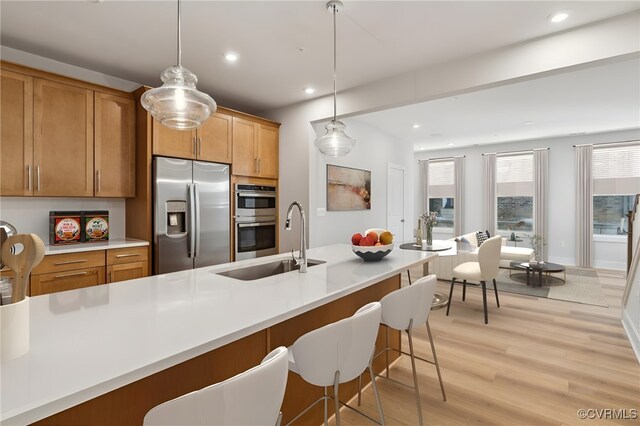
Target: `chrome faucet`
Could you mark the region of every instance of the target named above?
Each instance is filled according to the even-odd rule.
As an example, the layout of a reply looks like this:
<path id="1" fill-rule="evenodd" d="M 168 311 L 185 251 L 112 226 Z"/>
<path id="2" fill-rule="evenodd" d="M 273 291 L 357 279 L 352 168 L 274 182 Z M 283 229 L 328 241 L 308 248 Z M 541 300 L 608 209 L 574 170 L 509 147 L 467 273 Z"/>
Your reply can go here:
<path id="1" fill-rule="evenodd" d="M 287 213 L 285 225 L 285 230 L 291 230 L 291 218 L 294 206 L 298 207 L 300 214 L 301 221 L 300 242 L 300 248 L 299 257 L 296 258 L 292 251 L 292 255 L 296 265 L 299 267 L 299 273 L 306 273 L 307 271 L 306 237 L 305 232 L 306 222 L 304 209 L 300 203 L 295 200 L 289 207 Z"/>

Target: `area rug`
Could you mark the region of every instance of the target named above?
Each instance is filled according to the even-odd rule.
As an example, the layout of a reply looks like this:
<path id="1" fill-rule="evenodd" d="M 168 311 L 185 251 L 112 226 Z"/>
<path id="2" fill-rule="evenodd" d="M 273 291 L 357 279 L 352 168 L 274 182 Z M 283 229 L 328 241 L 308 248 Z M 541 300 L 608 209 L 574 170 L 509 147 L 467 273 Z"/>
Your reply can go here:
<path id="1" fill-rule="evenodd" d="M 562 282 L 563 273 L 553 273 L 549 278 L 543 277 L 543 287 L 526 286 L 526 273 L 515 270 L 511 271 L 511 277 L 509 269 L 501 269 L 496 280 L 499 291 L 573 302 L 592 305 L 608 307 L 596 270 L 591 268 L 582 268 L 566 266 L 566 283 Z M 494 289 L 492 283 L 488 283 L 488 288 Z M 539 277 L 535 276 L 536 285 Z"/>

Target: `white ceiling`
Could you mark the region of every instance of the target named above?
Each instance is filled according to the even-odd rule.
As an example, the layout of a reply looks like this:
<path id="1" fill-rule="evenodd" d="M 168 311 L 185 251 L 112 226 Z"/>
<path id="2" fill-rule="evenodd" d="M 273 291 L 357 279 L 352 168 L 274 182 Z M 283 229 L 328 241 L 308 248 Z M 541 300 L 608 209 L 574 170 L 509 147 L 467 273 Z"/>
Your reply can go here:
<path id="1" fill-rule="evenodd" d="M 549 0 L 545 1 L 448 1 L 347 1 L 338 18 L 338 90 L 354 87 L 392 75 L 510 45 L 625 13 L 640 8 L 639 2 Z M 332 92 L 332 33 L 331 14 L 326 11 L 324 1 L 184 1 L 183 6 L 183 65 L 195 72 L 200 80 L 199 88 L 211 94 L 219 104 L 252 112 L 257 112 L 309 99 L 302 89 L 310 85 L 317 89 L 316 98 Z M 0 35 L 2 45 L 155 87 L 160 84 L 159 75 L 164 68 L 176 62 L 176 3 L 172 1 L 4 1 L 0 3 L 1 12 Z M 562 23 L 553 25 L 545 18 L 560 9 L 571 9 L 571 17 Z M 237 52 L 241 58 L 234 66 L 225 62 L 222 55 L 229 50 Z"/>
<path id="2" fill-rule="evenodd" d="M 507 85 L 499 87 L 363 115 L 353 118 L 394 136 L 401 141 L 413 144 L 415 150 L 429 150 L 532 139 L 640 128 L 640 59 L 633 59 Z M 419 124 L 420 128 L 413 128 L 413 124 Z"/>

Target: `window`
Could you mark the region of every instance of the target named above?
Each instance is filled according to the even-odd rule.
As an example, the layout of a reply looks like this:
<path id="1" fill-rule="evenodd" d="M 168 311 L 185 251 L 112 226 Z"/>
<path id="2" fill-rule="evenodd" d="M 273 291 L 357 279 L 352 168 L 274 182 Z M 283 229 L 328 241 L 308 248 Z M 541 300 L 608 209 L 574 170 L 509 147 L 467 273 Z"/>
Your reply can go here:
<path id="1" fill-rule="evenodd" d="M 533 232 L 533 153 L 528 153 L 519 154 L 499 155 L 496 160 L 497 229 L 499 233 L 508 234 L 512 232 L 523 234 Z"/>
<path id="2" fill-rule="evenodd" d="M 640 143 L 636 142 L 630 144 L 611 146 L 594 146 L 593 155 L 593 235 L 599 234 L 610 235 L 625 235 L 628 231 L 628 225 L 626 215 L 632 208 L 636 193 L 640 193 Z"/>
<path id="3" fill-rule="evenodd" d="M 428 179 L 429 187 L 428 192 L 429 198 L 428 203 L 429 207 L 429 211 L 437 213 L 438 222 L 436 228 L 449 228 L 453 229 L 454 223 L 454 200 L 455 194 L 454 175 L 454 160 L 437 160 L 429 162 L 428 172 L 429 174 Z"/>

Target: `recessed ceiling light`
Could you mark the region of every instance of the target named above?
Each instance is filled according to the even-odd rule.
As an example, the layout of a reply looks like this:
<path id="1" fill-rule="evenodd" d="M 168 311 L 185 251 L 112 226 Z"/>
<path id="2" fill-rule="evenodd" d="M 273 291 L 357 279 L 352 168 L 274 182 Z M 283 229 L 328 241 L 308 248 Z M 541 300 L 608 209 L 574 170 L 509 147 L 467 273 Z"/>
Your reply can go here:
<path id="1" fill-rule="evenodd" d="M 533 121 L 528 121 L 524 122 L 525 125 L 529 125 L 533 124 Z"/>
<path id="2" fill-rule="evenodd" d="M 452 146 L 455 144 L 451 143 L 448 143 L 448 146 Z"/>
<path id="3" fill-rule="evenodd" d="M 443 135 L 439 133 L 432 133 L 434 134 L 430 134 L 430 137 L 434 137 L 435 138 L 440 137 Z"/>
<path id="4" fill-rule="evenodd" d="M 237 54 L 233 52 L 229 52 L 225 54 L 225 59 L 229 62 L 235 62 L 237 61 L 239 57 L 238 54 Z"/>
<path id="5" fill-rule="evenodd" d="M 557 23 L 561 22 L 565 20 L 569 17 L 569 15 L 568 11 L 564 10 L 551 14 L 548 18 L 552 23 Z"/>
<path id="6" fill-rule="evenodd" d="M 418 123 L 414 124 L 413 123 L 412 128 L 416 129 L 419 128 L 420 128 L 420 124 L 416 124 Z"/>
<path id="7" fill-rule="evenodd" d="M 424 149 L 425 151 L 425 147 L 420 147 L 419 150 L 423 151 Z"/>
<path id="8" fill-rule="evenodd" d="M 316 90 L 312 87 L 306 87 L 305 89 L 304 87 L 304 92 L 309 95 L 315 93 Z"/>

